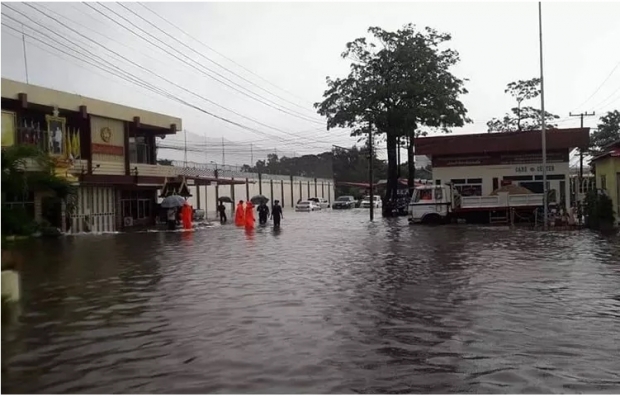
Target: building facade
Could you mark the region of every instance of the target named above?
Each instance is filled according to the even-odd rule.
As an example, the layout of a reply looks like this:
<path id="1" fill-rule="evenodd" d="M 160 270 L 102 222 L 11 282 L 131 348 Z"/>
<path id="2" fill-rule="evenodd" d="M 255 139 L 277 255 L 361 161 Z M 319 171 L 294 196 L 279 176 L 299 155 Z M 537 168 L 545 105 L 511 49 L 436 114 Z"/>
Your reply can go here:
<path id="1" fill-rule="evenodd" d="M 174 168 L 157 165 L 155 139 L 176 133 L 182 126 L 179 118 L 159 114 L 6 79 L 2 79 L 2 147 L 19 144 L 34 145 L 50 155 L 55 160 L 57 173 L 77 185 L 77 199 L 69 219 L 65 219 L 66 207 L 56 201 L 47 192 L 32 192 L 28 198 L 32 203 L 34 220 L 38 221 L 47 220 L 64 231 L 79 232 L 114 232 L 125 228 L 153 223 L 158 190 L 162 185 L 165 177 L 176 177 Z M 58 216 L 47 216 L 59 212 L 63 214 L 58 222 Z M 64 208 L 50 208 L 60 205 Z"/>
<path id="2" fill-rule="evenodd" d="M 543 175 L 541 137 L 541 131 L 522 131 L 516 132 L 454 135 L 416 138 L 416 154 L 429 156 L 432 162 L 433 178 L 436 184 L 452 183 L 463 196 L 486 196 L 502 186 L 509 184 L 522 186 L 534 193 L 543 193 Z M 570 151 L 575 148 L 588 146 L 589 138 L 589 128 L 578 129 L 553 129 L 546 132 L 547 149 L 546 169 L 548 189 L 554 192 L 556 202 L 568 210 L 571 195 L 569 157 Z"/>
<path id="3" fill-rule="evenodd" d="M 591 161 L 594 166 L 595 171 L 596 187 L 605 190 L 612 200 L 616 218 L 616 222 L 620 223 L 620 141 L 616 141 L 605 148 L 603 153 L 595 157 Z"/>

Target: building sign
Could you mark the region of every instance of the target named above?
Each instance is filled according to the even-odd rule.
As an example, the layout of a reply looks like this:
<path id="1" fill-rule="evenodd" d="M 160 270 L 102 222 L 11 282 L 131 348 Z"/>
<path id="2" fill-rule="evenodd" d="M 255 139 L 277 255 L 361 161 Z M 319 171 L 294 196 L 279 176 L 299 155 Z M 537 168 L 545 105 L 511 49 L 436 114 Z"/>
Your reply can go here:
<path id="1" fill-rule="evenodd" d="M 2 111 L 2 127 L 1 134 L 2 132 L 1 141 L 1 147 L 13 146 L 15 144 L 16 128 L 16 113 L 7 111 Z"/>
<path id="2" fill-rule="evenodd" d="M 498 153 L 461 156 L 432 156 L 432 167 L 459 167 L 474 166 L 530 164 L 540 164 L 542 161 L 541 153 L 538 152 L 534 153 Z M 562 151 L 549 151 L 547 154 L 547 163 L 560 163 L 569 161 L 569 154 L 567 149 Z"/>
<path id="3" fill-rule="evenodd" d="M 534 172 L 542 173 L 543 171 L 543 167 L 542 165 L 538 165 L 536 166 L 521 166 L 515 167 L 515 172 L 518 173 L 536 173 Z M 547 165 L 546 167 L 546 171 L 549 172 L 554 172 L 556 168 L 552 165 Z"/>
<path id="4" fill-rule="evenodd" d="M 124 148 L 121 146 L 106 145 L 104 144 L 93 143 L 92 146 L 92 152 L 94 153 L 107 155 L 118 156 L 123 156 L 124 152 Z"/>

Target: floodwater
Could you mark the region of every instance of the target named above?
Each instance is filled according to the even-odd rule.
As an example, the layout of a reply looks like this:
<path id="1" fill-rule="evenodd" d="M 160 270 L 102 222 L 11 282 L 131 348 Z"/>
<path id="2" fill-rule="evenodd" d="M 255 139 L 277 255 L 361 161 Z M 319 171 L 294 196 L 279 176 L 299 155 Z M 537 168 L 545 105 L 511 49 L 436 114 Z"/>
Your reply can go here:
<path id="1" fill-rule="evenodd" d="M 460 225 L 434 227 L 408 226 L 405 218 L 368 222 L 364 210 L 302 214 L 286 213 L 280 232 L 258 228 L 252 234 L 229 225 L 188 233 L 153 233 L 71 237 L 55 241 L 36 241 L 28 250 L 29 263 L 24 270 L 22 314 L 18 323 L 2 327 L 2 393 L 527 393 L 581 393 L 620 392 L 620 239 L 600 237 L 587 231 L 544 234 L 540 232 Z"/>

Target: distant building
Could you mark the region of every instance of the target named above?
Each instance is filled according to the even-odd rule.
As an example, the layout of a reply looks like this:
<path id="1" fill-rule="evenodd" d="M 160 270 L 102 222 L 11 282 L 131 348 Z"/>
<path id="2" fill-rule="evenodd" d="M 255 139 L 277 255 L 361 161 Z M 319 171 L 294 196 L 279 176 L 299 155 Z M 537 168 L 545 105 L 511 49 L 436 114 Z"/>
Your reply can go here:
<path id="1" fill-rule="evenodd" d="M 463 196 L 487 196 L 502 185 L 511 184 L 520 185 L 535 193 L 543 193 L 542 174 L 541 131 L 522 131 L 516 132 L 452 135 L 416 138 L 416 153 L 429 156 L 432 164 L 432 176 L 436 184 L 452 182 Z M 570 203 L 570 181 L 569 154 L 572 149 L 588 147 L 589 140 L 589 128 L 577 128 L 575 129 L 553 129 L 546 132 L 548 190 L 554 190 L 557 194 L 557 201 L 566 209 Z"/>
<path id="2" fill-rule="evenodd" d="M 609 195 L 612 200 L 617 221 L 620 222 L 620 140 L 610 144 L 604 149 L 603 153 L 593 158 L 591 162 L 595 169 L 596 187 L 605 190 Z"/>

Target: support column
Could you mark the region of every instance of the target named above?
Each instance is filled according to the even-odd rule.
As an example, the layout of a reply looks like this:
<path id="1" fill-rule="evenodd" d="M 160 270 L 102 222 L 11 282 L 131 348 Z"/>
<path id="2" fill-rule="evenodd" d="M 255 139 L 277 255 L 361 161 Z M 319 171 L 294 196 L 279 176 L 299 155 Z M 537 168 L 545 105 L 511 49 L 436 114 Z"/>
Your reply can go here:
<path id="1" fill-rule="evenodd" d="M 281 180 L 281 200 L 283 206 L 284 204 L 284 182 L 285 181 Z"/>
<path id="2" fill-rule="evenodd" d="M 194 185 L 196 186 L 196 209 L 201 209 L 200 196 L 200 185 L 198 184 Z"/>
<path id="3" fill-rule="evenodd" d="M 270 197 L 272 207 L 273 205 L 273 192 L 274 194 L 273 187 L 273 179 L 270 179 Z"/>
<path id="4" fill-rule="evenodd" d="M 291 204 L 291 208 L 294 208 L 294 184 L 293 175 L 290 175 L 290 193 L 291 199 L 290 197 Z"/>
<path id="5" fill-rule="evenodd" d="M 310 198 L 311 191 L 310 190 L 310 181 L 307 181 L 307 188 L 308 198 Z"/>
<path id="6" fill-rule="evenodd" d="M 323 198 L 325 198 L 324 182 L 322 179 L 321 184 L 321 190 Z M 329 197 L 327 197 L 327 200 L 331 202 L 331 198 Z"/>
<path id="7" fill-rule="evenodd" d="M 251 197 L 250 198 L 249 185 L 249 179 L 247 178 L 245 178 L 246 192 L 246 201 L 249 201 Z"/>
<path id="8" fill-rule="evenodd" d="M 236 203 L 235 192 L 234 177 L 233 175 L 231 179 L 232 183 L 230 186 L 231 198 L 231 199 L 233 203 L 231 207 L 231 213 L 234 218 L 235 209 L 236 205 L 234 204 Z"/>
<path id="9" fill-rule="evenodd" d="M 261 195 L 263 194 L 262 191 L 262 173 L 259 172 L 258 175 L 259 190 L 259 194 Z"/>

